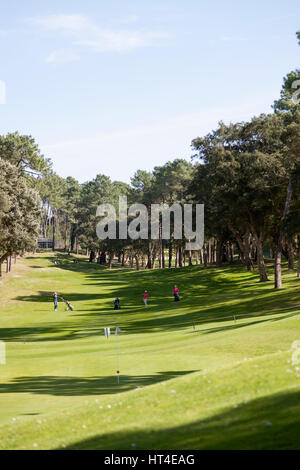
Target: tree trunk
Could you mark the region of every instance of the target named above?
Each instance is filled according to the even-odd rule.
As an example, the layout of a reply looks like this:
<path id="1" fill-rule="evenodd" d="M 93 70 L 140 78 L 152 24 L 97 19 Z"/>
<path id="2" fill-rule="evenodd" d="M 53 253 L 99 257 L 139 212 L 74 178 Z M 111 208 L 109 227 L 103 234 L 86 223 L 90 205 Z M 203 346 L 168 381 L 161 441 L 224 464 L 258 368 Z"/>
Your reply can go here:
<path id="1" fill-rule="evenodd" d="M 290 243 L 288 245 L 288 268 L 289 270 L 293 270 L 294 268 L 294 250 L 293 245 L 294 244 Z"/>
<path id="2" fill-rule="evenodd" d="M 157 250 L 157 247 L 155 244 L 152 250 L 152 269 L 155 269 L 156 267 Z"/>
<path id="3" fill-rule="evenodd" d="M 189 257 L 188 255 L 189 261 L 189 266 L 192 266 L 193 265 L 193 261 L 192 252 L 190 249 L 189 253 Z"/>
<path id="4" fill-rule="evenodd" d="M 216 264 L 217 267 L 221 267 L 222 263 L 223 244 L 223 241 L 219 241 L 218 239 L 217 243 Z"/>
<path id="5" fill-rule="evenodd" d="M 169 244 L 169 268 L 172 268 L 172 264 L 173 250 L 173 244 L 172 239 L 170 239 Z"/>
<path id="6" fill-rule="evenodd" d="M 251 249 L 250 236 L 250 232 L 249 227 L 246 231 L 245 234 L 242 238 L 239 234 L 234 228 L 233 226 L 229 225 L 229 227 L 228 227 L 235 237 L 238 245 L 240 255 L 240 259 L 243 264 L 247 267 L 247 270 L 252 271 L 254 270 L 254 266 L 251 257 Z"/>
<path id="7" fill-rule="evenodd" d="M 234 245 L 232 244 L 230 244 L 230 264 L 233 264 L 234 262 Z"/>
<path id="8" fill-rule="evenodd" d="M 261 237 L 257 237 L 256 235 L 257 255 L 257 260 L 260 277 L 260 282 L 263 282 L 268 281 L 264 259 L 263 252 L 262 240 Z"/>
<path id="9" fill-rule="evenodd" d="M 149 251 L 147 255 L 148 256 L 147 269 L 152 269 L 152 261 L 151 254 Z"/>
<path id="10" fill-rule="evenodd" d="M 53 247 L 52 245 L 52 250 L 54 253 L 55 249 L 55 242 L 56 226 L 56 221 L 55 216 L 53 216 L 52 221 L 53 230 L 52 243 Z"/>
<path id="11" fill-rule="evenodd" d="M 148 255 L 147 269 L 152 269 L 152 260 L 153 250 L 153 246 L 151 242 L 149 240 L 148 246 L 148 250 L 147 257 Z"/>
<path id="12" fill-rule="evenodd" d="M 2 275 L 2 264 L 6 261 L 7 264 L 8 262 L 8 258 L 10 255 L 9 253 L 5 253 L 4 256 L 3 254 L 1 258 L 0 256 L 0 261 L 1 277 Z"/>
<path id="13" fill-rule="evenodd" d="M 297 267 L 297 277 L 300 277 L 300 237 L 298 234 L 297 239 L 297 254 L 298 258 Z"/>
<path id="14" fill-rule="evenodd" d="M 159 263 L 159 267 L 160 269 L 163 268 L 163 248 L 162 231 L 162 222 L 160 218 L 159 223 L 159 257 L 158 259 Z"/>
<path id="15" fill-rule="evenodd" d="M 211 240 L 209 240 L 208 243 L 208 263 L 211 264 Z"/>
<path id="16" fill-rule="evenodd" d="M 162 238 L 161 242 L 162 256 L 162 268 L 165 269 L 165 256 L 164 245 L 164 241 Z"/>
<path id="17" fill-rule="evenodd" d="M 207 268 L 207 247 L 206 243 L 204 243 L 203 252 L 203 263 L 205 268 Z"/>
<path id="18" fill-rule="evenodd" d="M 72 224 L 72 229 L 70 235 L 70 251 L 73 252 L 74 248 L 75 241 L 76 235 L 76 230 L 77 226 L 76 224 Z"/>
<path id="19" fill-rule="evenodd" d="M 114 257 L 114 253 L 111 253 L 109 257 L 109 261 L 108 266 L 110 270 L 112 267 L 112 262 Z"/>
<path id="20" fill-rule="evenodd" d="M 67 246 L 68 230 L 68 216 L 66 216 L 65 225 L 64 241 L 65 246 L 64 247 L 64 252 L 68 251 L 67 250 Z"/>
<path id="21" fill-rule="evenodd" d="M 106 265 L 107 263 L 107 253 L 104 251 L 99 251 L 98 258 L 98 263 L 102 265 Z"/>
<path id="22" fill-rule="evenodd" d="M 282 289 L 282 277 L 281 266 L 282 252 L 282 248 L 285 232 L 284 228 L 282 225 L 280 232 L 276 251 L 275 256 L 274 270 L 275 278 L 275 289 Z M 292 189 L 292 178 L 291 175 L 288 184 L 287 193 L 283 215 L 283 220 L 285 219 L 289 211 L 291 200 L 293 187 Z"/>
<path id="23" fill-rule="evenodd" d="M 251 254 L 252 248 L 250 240 L 250 233 L 248 230 L 245 237 L 245 249 L 244 253 L 245 263 L 248 271 L 253 271 L 254 269 L 253 260 L 252 262 Z"/>
<path id="24" fill-rule="evenodd" d="M 180 245 L 178 248 L 178 264 L 181 269 L 183 267 L 182 256 L 182 250 Z"/>

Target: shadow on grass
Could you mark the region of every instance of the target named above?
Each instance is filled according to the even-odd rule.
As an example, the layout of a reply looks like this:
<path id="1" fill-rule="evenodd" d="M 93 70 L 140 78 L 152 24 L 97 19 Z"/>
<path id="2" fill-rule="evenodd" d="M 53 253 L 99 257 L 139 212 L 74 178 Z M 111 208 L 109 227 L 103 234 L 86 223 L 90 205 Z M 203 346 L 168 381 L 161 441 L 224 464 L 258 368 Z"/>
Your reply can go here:
<path id="1" fill-rule="evenodd" d="M 251 322 L 240 325 L 232 325 L 233 314 L 244 320 L 262 317 L 261 321 L 269 321 L 269 315 L 278 315 L 278 319 L 283 319 L 285 313 L 293 313 L 298 307 L 300 311 L 298 291 L 289 289 L 275 292 L 271 283 L 258 283 L 256 273 L 246 271 L 243 266 L 237 265 L 218 268 L 212 266 L 205 269 L 199 266 L 158 270 L 135 271 L 128 269 L 116 268 L 112 270 L 99 265 L 91 264 L 85 259 L 75 265 L 67 255 L 59 254 L 61 264 L 52 266 L 58 269 L 84 274 L 82 292 L 60 292 L 59 294 L 70 301 L 75 307 L 74 318 L 82 321 L 81 326 L 82 330 L 86 321 L 100 316 L 113 317 L 112 301 L 117 295 L 121 300 L 122 309 L 119 313 L 121 328 L 128 333 L 147 333 L 186 328 L 193 324 L 201 326 L 213 322 L 228 322 L 228 327 L 210 328 L 205 331 L 210 333 L 248 326 Z M 18 296 L 15 300 L 40 303 L 52 301 L 51 292 L 39 291 L 38 295 Z M 172 288 L 175 283 L 179 286 L 182 302 L 174 303 L 172 299 Z M 150 292 L 149 307 L 146 312 L 142 305 L 141 293 L 146 289 Z M 86 336 L 99 333 L 91 329 L 87 329 Z M 42 259 L 53 261 L 53 255 Z M 287 281 L 294 285 L 296 279 Z M 101 286 L 105 286 L 105 292 L 101 291 Z M 75 322 L 74 329 L 79 326 Z M 65 339 L 72 338 L 69 334 Z M 85 312 L 79 314 L 75 311 Z"/>
<path id="2" fill-rule="evenodd" d="M 116 322 L 111 320 L 111 312 L 107 313 L 102 312 L 98 319 L 92 320 L 88 323 L 79 323 L 73 322 L 68 325 L 67 323 L 54 323 L 49 325 L 34 327 L 10 328 L 0 328 L 0 340 L 7 342 L 22 342 L 31 343 L 46 342 L 63 341 L 89 338 L 94 336 L 103 337 L 104 328 L 110 325 L 113 330 L 115 326 Z M 193 317 L 176 322 L 177 317 L 173 318 L 144 321 L 134 321 L 132 326 L 129 320 L 123 321 L 119 312 L 118 325 L 124 334 L 140 334 L 152 332 L 158 333 L 164 330 L 173 330 L 190 327 L 190 334 L 198 334 L 203 335 L 221 332 L 237 330 L 246 327 L 269 322 L 275 322 L 298 315 L 300 312 L 287 313 L 274 318 L 263 317 L 258 320 L 249 321 L 241 323 L 233 323 L 233 320 L 226 318 L 218 321 L 229 321 L 226 325 L 219 327 L 197 329 L 201 325 L 201 321 L 195 324 L 191 319 Z M 207 324 L 207 321 L 202 322 Z"/>
<path id="3" fill-rule="evenodd" d="M 97 335 L 103 335 L 103 327 L 99 325 L 85 325 L 85 326 L 73 324 L 69 326 L 65 323 L 57 324 L 59 323 L 54 323 L 50 326 L 29 327 L 15 328 L 0 328 L 0 340 L 7 342 L 40 342 L 59 341 L 72 340 L 81 338 L 85 338 Z M 105 323 L 103 320 L 103 326 Z"/>
<path id="4" fill-rule="evenodd" d="M 19 377 L 6 384 L 0 384 L 0 393 L 24 393 L 45 394 L 57 396 L 83 396 L 109 394 L 115 394 L 131 390 L 138 387 L 144 387 L 193 373 L 199 371 L 168 371 L 150 375 L 132 376 L 124 375 L 120 375 L 120 384 L 118 385 L 116 376 L 94 377 L 76 377 L 54 376 Z"/>
<path id="5" fill-rule="evenodd" d="M 166 426 L 163 430 L 147 429 L 138 429 L 134 431 L 123 431 L 99 435 L 88 439 L 77 442 L 67 447 L 67 449 L 82 449 L 127 450 L 132 449 L 132 443 L 136 443 L 135 449 L 152 450 L 189 450 L 193 449 L 210 450 L 239 450 L 295 449 L 300 450 L 299 428 L 300 424 L 300 391 L 277 394 L 257 399 L 214 415 L 207 419 L 190 423 L 186 425 L 174 427 Z"/>

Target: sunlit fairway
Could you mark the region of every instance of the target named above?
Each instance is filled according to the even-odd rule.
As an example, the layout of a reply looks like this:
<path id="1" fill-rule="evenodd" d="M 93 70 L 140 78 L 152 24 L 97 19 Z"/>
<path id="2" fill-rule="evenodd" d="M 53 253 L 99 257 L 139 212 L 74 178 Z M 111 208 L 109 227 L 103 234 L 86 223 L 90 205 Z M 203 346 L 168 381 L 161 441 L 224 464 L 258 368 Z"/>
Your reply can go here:
<path id="1" fill-rule="evenodd" d="M 0 287 L 0 340 L 6 344 L 6 365 L 0 365 L 0 449 L 288 449 L 300 449 L 300 366 L 292 362 L 291 344 L 300 338 L 300 318 L 299 281 L 294 272 L 284 273 L 284 289 L 275 292 L 272 282 L 259 283 L 257 273 L 248 273 L 242 265 L 206 269 L 197 266 L 169 270 L 137 271 L 115 267 L 110 270 L 80 258 L 79 264 L 73 264 L 72 257 L 48 253 L 29 257 L 19 262 Z M 65 305 L 60 302 L 58 311 L 54 313 L 51 294 L 55 290 L 74 305 L 75 311 L 65 311 Z M 114 334 L 116 325 L 123 331 L 118 338 L 120 379 L 117 384 L 117 339 Z M 183 302 L 173 303 L 172 288 L 175 283 L 179 286 Z M 144 307 L 141 295 L 146 288 L 150 294 L 148 310 Z M 113 311 L 113 298 L 120 297 L 122 310 Z M 107 340 L 104 335 L 104 327 L 110 327 L 113 335 Z M 53 265 L 54 255 L 62 260 L 60 265 Z"/>

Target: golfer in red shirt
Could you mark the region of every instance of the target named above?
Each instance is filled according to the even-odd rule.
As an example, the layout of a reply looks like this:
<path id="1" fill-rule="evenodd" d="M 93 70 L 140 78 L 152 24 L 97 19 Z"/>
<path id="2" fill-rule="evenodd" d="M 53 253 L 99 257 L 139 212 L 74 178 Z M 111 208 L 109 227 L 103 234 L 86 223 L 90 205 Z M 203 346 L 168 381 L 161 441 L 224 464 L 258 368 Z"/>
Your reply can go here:
<path id="1" fill-rule="evenodd" d="M 149 296 L 147 291 L 146 291 L 142 294 L 144 301 L 145 307 L 149 306 L 148 305 L 148 300 Z"/>
<path id="2" fill-rule="evenodd" d="M 179 292 L 179 290 L 177 286 L 175 285 L 173 289 L 174 299 L 174 301 L 180 301 Z"/>

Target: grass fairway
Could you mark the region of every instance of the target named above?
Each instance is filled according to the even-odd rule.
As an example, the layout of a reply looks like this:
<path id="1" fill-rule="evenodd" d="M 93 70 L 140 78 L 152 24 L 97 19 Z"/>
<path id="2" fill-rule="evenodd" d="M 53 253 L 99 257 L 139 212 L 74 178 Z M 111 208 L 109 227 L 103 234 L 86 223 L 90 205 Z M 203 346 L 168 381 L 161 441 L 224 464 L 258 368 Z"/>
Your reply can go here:
<path id="1" fill-rule="evenodd" d="M 300 323 L 299 280 L 293 272 L 284 274 L 284 289 L 276 293 L 271 282 L 259 283 L 257 273 L 249 273 L 241 266 L 203 269 L 197 266 L 179 269 L 136 272 L 128 269 L 109 269 L 90 264 L 83 257 L 77 265 L 72 263 L 72 258 L 60 255 L 61 265 L 54 265 L 52 253 L 25 258 L 13 270 L 0 287 L 1 322 L 0 339 L 6 343 L 6 365 L 0 365 L 0 449 L 278 449 L 300 449 L 300 367 L 292 363 L 291 343 L 300 338 Z M 58 311 L 54 312 L 50 292 L 56 291 L 75 305 L 75 311 L 66 312 L 64 304 L 60 303 Z M 123 330 L 118 339 L 121 384 L 117 385 L 117 341 L 114 334 L 106 340 L 103 327 L 112 327 L 112 334 L 117 324 Z M 175 283 L 179 286 L 183 302 L 173 303 L 172 288 Z M 150 294 L 148 310 L 144 307 L 141 295 L 145 288 Z M 114 312 L 112 305 L 115 296 L 120 296 L 122 309 Z"/>

